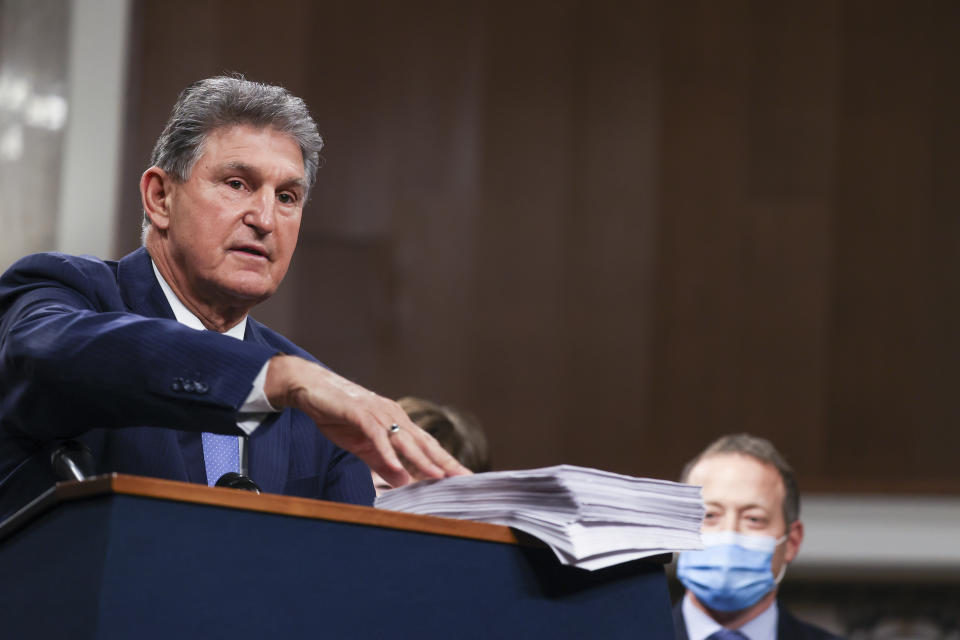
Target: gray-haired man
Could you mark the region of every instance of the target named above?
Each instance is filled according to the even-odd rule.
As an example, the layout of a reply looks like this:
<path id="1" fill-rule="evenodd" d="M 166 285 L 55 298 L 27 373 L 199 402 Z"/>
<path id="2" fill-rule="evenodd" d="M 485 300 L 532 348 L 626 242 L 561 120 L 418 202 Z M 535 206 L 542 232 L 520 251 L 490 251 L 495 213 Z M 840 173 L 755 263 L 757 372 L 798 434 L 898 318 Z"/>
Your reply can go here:
<path id="1" fill-rule="evenodd" d="M 468 472 L 412 421 L 398 405 L 332 373 L 296 345 L 247 316 L 252 308 L 272 295 L 285 275 L 296 244 L 303 206 L 314 183 L 322 140 L 304 102 L 282 88 L 233 77 L 215 77 L 192 84 L 181 94 L 140 183 L 144 214 L 144 247 L 117 262 L 54 254 L 36 254 L 19 260 L 0 278 L 0 519 L 50 484 L 49 449 L 65 439 L 79 439 L 91 449 L 99 472 L 115 471 L 213 484 L 223 471 L 242 469 L 265 491 L 368 504 L 373 495 L 369 471 L 360 459 L 395 486 L 410 481 L 400 457 L 424 476 L 437 477 Z"/>

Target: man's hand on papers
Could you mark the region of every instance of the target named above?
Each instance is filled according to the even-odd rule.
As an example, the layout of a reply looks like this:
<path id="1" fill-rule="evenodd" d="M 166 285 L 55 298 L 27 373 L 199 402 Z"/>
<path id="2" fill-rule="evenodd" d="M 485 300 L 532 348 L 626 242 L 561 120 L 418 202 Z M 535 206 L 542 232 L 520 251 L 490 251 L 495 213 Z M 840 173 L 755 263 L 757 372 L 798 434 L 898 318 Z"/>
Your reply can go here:
<path id="1" fill-rule="evenodd" d="M 396 402 L 380 396 L 312 362 L 294 356 L 280 355 L 270 359 L 264 390 L 270 403 L 276 408 L 291 407 L 301 410 L 311 417 L 326 437 L 338 446 L 356 455 L 392 486 L 401 486 L 411 482 L 411 473 L 418 478 L 440 478 L 471 473 L 439 445 L 434 438 L 412 422 Z M 391 425 L 397 425 L 399 429 L 391 432 Z"/>

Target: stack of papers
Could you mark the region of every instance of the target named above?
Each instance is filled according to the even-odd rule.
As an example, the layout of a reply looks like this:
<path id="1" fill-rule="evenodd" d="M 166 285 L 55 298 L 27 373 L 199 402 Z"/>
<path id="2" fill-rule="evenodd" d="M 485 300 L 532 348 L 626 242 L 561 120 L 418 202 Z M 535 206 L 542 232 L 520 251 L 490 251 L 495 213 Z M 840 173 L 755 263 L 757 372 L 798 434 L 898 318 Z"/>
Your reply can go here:
<path id="1" fill-rule="evenodd" d="M 425 481 L 388 491 L 376 499 L 375 506 L 382 509 L 494 523 L 512 527 L 540 539 L 552 549 L 562 563 L 593 570 L 652 555 L 702 548 L 700 531 L 704 510 L 699 487 L 662 480 L 638 478 L 578 466 L 560 465 L 541 469 L 494 472 Z"/>

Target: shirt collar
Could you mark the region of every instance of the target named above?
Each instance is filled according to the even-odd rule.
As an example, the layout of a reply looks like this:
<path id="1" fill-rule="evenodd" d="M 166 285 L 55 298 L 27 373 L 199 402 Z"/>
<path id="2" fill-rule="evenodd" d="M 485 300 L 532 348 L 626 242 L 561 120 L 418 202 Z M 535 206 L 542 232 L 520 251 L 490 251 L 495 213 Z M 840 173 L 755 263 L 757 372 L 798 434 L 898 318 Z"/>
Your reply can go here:
<path id="1" fill-rule="evenodd" d="M 689 640 L 703 640 L 722 628 L 717 622 L 693 603 L 688 593 L 683 599 L 681 606 Z M 771 605 L 756 617 L 736 630 L 751 640 L 775 640 L 778 620 L 778 607 L 775 599 Z"/>
<path id="2" fill-rule="evenodd" d="M 175 294 L 170 286 L 160 273 L 156 265 L 151 258 L 151 263 L 154 273 L 171 308 L 177 321 L 191 328 L 198 330 L 204 330 L 206 329 L 200 319 L 191 312 L 181 301 Z M 245 338 L 245 332 L 247 316 L 244 316 L 240 322 L 223 334 L 242 340 Z"/>

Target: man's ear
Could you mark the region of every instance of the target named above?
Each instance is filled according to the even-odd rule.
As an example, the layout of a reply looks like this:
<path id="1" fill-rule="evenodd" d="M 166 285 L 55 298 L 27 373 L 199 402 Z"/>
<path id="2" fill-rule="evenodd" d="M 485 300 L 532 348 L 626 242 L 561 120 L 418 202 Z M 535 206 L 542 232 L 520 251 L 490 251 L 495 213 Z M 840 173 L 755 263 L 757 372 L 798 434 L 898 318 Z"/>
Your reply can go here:
<path id="1" fill-rule="evenodd" d="M 785 543 L 786 548 L 783 560 L 787 563 L 791 563 L 798 553 L 804 537 L 804 527 L 802 521 L 798 520 L 791 524 L 787 532 L 787 539 Z"/>
<path id="2" fill-rule="evenodd" d="M 140 189 L 143 209 L 153 225 L 161 230 L 165 230 L 169 227 L 170 215 L 169 207 L 170 201 L 170 190 L 173 181 L 171 176 L 166 172 L 158 167 L 152 166 L 143 173 L 140 183 Z"/>

